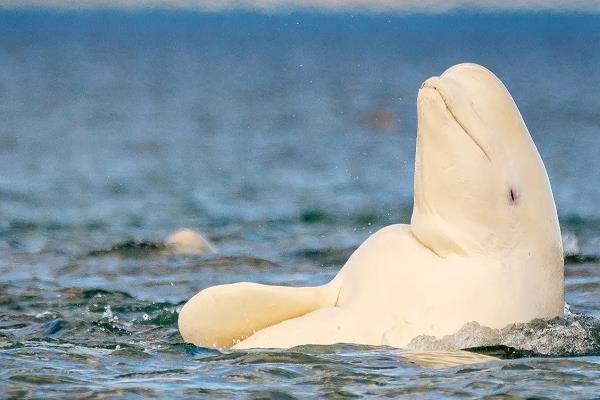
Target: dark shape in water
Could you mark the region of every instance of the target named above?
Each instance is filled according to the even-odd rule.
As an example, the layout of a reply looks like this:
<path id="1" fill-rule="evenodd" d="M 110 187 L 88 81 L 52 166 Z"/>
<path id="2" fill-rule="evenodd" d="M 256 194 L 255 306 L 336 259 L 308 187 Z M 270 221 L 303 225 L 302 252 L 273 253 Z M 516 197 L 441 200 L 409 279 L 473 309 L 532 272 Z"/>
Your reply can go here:
<path id="1" fill-rule="evenodd" d="M 88 253 L 89 256 L 94 257 L 113 255 L 124 257 L 133 257 L 148 256 L 152 255 L 158 251 L 164 250 L 166 249 L 164 245 L 155 243 L 147 240 L 143 240 L 139 241 L 135 240 L 128 240 L 117 244 L 108 249 L 98 250 L 93 250 Z"/>
<path id="2" fill-rule="evenodd" d="M 44 332 L 45 335 L 52 335 L 56 333 L 62 329 L 62 320 L 60 319 L 56 319 L 47 323 Z"/>
<path id="3" fill-rule="evenodd" d="M 503 345 L 497 345 L 493 346 L 482 346 L 467 348 L 463 350 L 479 354 L 486 355 L 502 359 L 513 359 L 526 358 L 539 357 L 543 356 L 543 355 L 527 350 L 522 350 L 514 348 L 509 346 Z"/>
<path id="4" fill-rule="evenodd" d="M 600 261 L 600 257 L 596 255 L 593 255 L 577 253 L 578 254 L 566 254 L 564 257 L 565 264 L 573 264 L 592 263 L 596 263 Z"/>

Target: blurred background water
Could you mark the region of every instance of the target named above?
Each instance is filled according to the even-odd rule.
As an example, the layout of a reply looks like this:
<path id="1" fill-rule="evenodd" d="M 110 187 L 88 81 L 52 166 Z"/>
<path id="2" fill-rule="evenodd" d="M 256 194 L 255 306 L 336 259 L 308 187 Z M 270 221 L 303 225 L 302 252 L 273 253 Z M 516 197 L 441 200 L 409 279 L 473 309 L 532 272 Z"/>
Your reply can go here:
<path id="1" fill-rule="evenodd" d="M 520 397 L 566 397 L 575 390 L 585 399 L 600 393 L 600 206 L 600 15 L 520 12 L 423 15 L 340 13 L 265 14 L 229 12 L 0 11 L 0 360 L 0 385 L 5 396 L 132 396 L 303 397 L 316 394 L 334 397 L 366 395 L 421 397 L 501 395 Z M 546 165 L 554 191 L 567 255 L 566 292 L 572 319 L 510 328 L 495 342 L 477 327 L 432 349 L 506 345 L 501 355 L 527 358 L 437 370 L 415 367 L 398 350 L 341 346 L 284 352 L 220 352 L 184 345 L 176 330 L 177 308 L 202 287 L 241 280 L 297 285 L 325 283 L 369 234 L 387 224 L 410 221 L 416 122 L 416 93 L 423 80 L 465 60 L 484 64 L 502 79 L 516 100 Z M 216 257 L 173 256 L 147 243 L 160 243 L 170 231 L 185 226 L 202 231 L 221 251 Z"/>

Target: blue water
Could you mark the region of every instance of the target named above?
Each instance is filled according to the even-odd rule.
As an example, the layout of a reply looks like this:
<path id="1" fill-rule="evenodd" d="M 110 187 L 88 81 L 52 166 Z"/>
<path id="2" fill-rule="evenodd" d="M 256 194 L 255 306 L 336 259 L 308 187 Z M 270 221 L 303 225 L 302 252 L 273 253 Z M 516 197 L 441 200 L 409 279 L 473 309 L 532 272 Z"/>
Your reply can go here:
<path id="1" fill-rule="evenodd" d="M 498 396 L 595 399 L 600 391 L 600 104 L 600 16 L 556 14 L 375 15 L 329 14 L 266 15 L 235 13 L 231 14 L 4 11 L 0 15 L 0 283 L 0 389 L 5 397 L 230 397 L 383 396 L 415 398 Z M 326 283 L 367 235 L 388 224 L 409 221 L 411 211 L 417 89 L 423 80 L 463 60 L 487 65 L 505 82 L 519 106 L 546 165 L 553 187 L 567 252 L 566 293 L 571 315 L 565 320 L 511 327 L 491 336 L 477 327 L 440 343 L 426 343 L 432 349 L 478 348 L 481 353 L 500 355 L 506 360 L 437 369 L 417 365 L 398 350 L 350 346 L 312 347 L 273 352 L 219 352 L 183 344 L 176 328 L 177 312 L 185 300 L 206 286 L 242 280 L 295 285 Z M 220 250 L 218 257 L 174 256 L 157 246 L 170 231 L 187 226 L 203 232 Z"/>

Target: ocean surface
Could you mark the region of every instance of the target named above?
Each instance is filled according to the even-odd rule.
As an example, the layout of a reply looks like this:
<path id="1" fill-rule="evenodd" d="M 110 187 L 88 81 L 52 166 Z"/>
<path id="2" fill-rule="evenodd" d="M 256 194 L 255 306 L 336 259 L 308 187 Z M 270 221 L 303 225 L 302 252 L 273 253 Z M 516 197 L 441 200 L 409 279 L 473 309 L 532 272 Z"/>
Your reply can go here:
<path id="1" fill-rule="evenodd" d="M 286 14 L 137 12 L 54 12 L 32 11 L 0 11 L 0 378 L 1 398 L 215 397 L 220 398 L 350 398 L 367 395 L 398 398 L 561 398 L 598 399 L 600 393 L 600 15 L 518 13 L 446 15 Z M 547 167 L 556 200 L 566 250 L 566 318 L 492 330 L 471 323 L 449 338 L 419 341 L 416 355 L 397 349 L 343 345 L 303 347 L 285 351 L 217 351 L 184 344 L 176 328 L 177 313 L 185 301 L 203 287 L 242 280 L 291 285 L 316 285 L 330 280 L 354 249 L 373 232 L 387 224 L 408 222 L 411 215 L 417 91 L 422 81 L 464 60 L 485 64 L 503 80 L 518 104 Z M 199 230 L 218 247 L 218 256 L 173 255 L 160 244 L 171 231 L 184 227 Z"/>

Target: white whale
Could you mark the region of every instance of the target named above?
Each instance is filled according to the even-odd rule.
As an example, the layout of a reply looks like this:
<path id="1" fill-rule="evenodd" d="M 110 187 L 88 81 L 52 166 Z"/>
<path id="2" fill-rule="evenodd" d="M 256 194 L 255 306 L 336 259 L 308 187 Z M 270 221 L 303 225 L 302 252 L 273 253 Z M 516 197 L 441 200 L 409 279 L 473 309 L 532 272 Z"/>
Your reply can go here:
<path id="1" fill-rule="evenodd" d="M 164 243 L 167 248 L 174 253 L 179 254 L 213 254 L 217 252 L 216 247 L 199 233 L 193 230 L 187 228 L 178 230 L 172 233 L 165 239 Z"/>
<path id="2" fill-rule="evenodd" d="M 501 328 L 512 323 L 562 316 L 564 307 L 562 243 L 555 205 L 545 168 L 512 97 L 499 79 L 484 67 L 474 64 L 459 64 L 424 82 L 418 93 L 418 120 L 413 213 L 410 225 L 394 225 L 381 229 L 366 240 L 352 255 L 334 279 L 324 286 L 298 288 L 242 283 L 211 287 L 200 292 L 186 303 L 179 315 L 179 329 L 184 340 L 200 346 L 226 348 L 289 348 L 297 345 L 348 343 L 405 347 L 415 336 L 428 335 L 439 337 L 456 332 L 466 323 L 473 321 L 492 328 Z"/>

